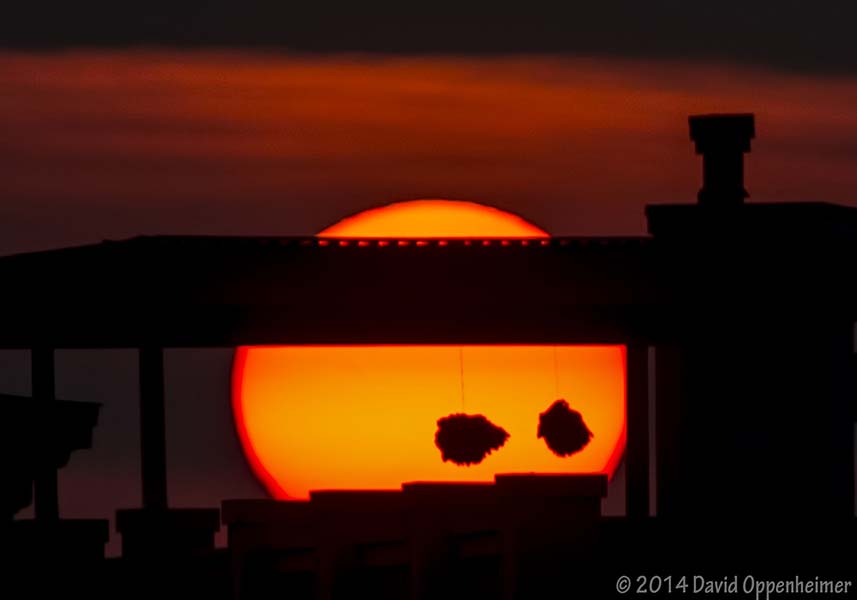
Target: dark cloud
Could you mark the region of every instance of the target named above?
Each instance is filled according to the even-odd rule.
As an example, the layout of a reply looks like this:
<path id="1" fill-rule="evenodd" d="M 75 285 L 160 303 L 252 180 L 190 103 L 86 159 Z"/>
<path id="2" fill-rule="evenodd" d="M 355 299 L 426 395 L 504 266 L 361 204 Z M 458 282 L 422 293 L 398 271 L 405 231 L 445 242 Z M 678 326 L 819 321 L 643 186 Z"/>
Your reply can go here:
<path id="1" fill-rule="evenodd" d="M 851 26 L 857 19 L 857 4 L 848 0 L 806 2 L 781 0 L 698 2 L 682 0 L 608 0 L 599 2 L 457 3 L 356 3 L 350 2 L 298 3 L 273 0 L 169 2 L 165 0 L 119 2 L 94 0 L 78 2 L 21 2 L 5 7 L 0 26 L 0 45 L 8 47 L 54 47 L 88 45 L 106 46 L 147 45 L 272 47 L 321 52 L 360 51 L 391 53 L 457 53 L 556 52 L 615 57 L 720 60 L 816 72 L 857 72 L 857 39 Z"/>

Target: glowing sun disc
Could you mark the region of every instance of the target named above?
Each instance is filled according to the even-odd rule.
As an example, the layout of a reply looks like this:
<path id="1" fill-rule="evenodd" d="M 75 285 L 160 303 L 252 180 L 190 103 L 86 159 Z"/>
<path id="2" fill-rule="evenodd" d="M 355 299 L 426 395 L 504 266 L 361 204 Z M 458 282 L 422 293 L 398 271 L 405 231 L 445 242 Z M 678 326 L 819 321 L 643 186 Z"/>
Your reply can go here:
<path id="1" fill-rule="evenodd" d="M 377 346 L 266 346 L 237 348 L 233 370 L 233 409 L 241 445 L 255 474 L 276 499 L 306 499 L 314 489 L 394 489 L 409 481 L 492 481 L 496 473 L 520 472 L 613 473 L 625 448 L 625 347 L 617 346 L 478 345 L 474 346 Z M 474 203 L 440 200 L 420 200 L 393 204 L 348 217 L 319 233 L 327 237 L 546 237 L 547 233 L 516 215 Z M 434 440 L 438 419 L 459 412 L 482 414 L 509 433 L 508 441 L 477 464 L 465 466 L 443 461 Z M 557 456 L 537 436 L 540 415 L 560 397 L 581 413 L 593 435 L 589 445 L 572 456 Z"/>
<path id="2" fill-rule="evenodd" d="M 350 238 L 365 237 L 400 237 L 404 238 L 435 237 L 549 237 L 545 231 L 520 217 L 505 211 L 471 202 L 444 200 L 415 200 L 390 204 L 379 208 L 370 209 L 345 218 L 323 230 L 317 236 Z"/>

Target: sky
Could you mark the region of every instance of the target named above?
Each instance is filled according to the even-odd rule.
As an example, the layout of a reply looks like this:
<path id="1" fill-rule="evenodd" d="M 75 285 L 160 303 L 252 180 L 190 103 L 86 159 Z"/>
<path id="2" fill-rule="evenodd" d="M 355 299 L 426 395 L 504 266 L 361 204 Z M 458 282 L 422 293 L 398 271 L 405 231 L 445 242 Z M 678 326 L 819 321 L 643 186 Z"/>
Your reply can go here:
<path id="1" fill-rule="evenodd" d="M 857 39 L 850 30 L 857 14 L 854 2 L 638 2 L 634 0 L 554 4 L 448 10 L 442 3 L 416 18 L 391 7 L 361 3 L 358 9 L 329 3 L 297 8 L 282 2 L 98 2 L 17 3 L 5 9 L 0 25 L 0 255 L 153 234 L 308 235 L 360 210 L 399 200 L 434 197 L 479 201 L 518 213 L 554 235 L 643 235 L 646 203 L 694 201 L 702 173 L 688 136 L 687 115 L 712 112 L 755 112 L 757 136 L 746 162 L 750 201 L 824 200 L 857 206 Z M 249 473 L 236 440 L 229 405 L 230 350 L 173 350 L 167 353 L 167 408 L 171 502 L 178 506 L 217 506 L 222 498 L 261 496 L 264 492 Z M 93 450 L 76 453 L 61 475 L 61 506 L 64 517 L 102 517 L 140 502 L 136 361 L 133 351 L 62 351 L 57 355 L 59 397 L 104 402 Z M 0 392 L 29 394 L 27 352 L 0 352 Z"/>
<path id="2" fill-rule="evenodd" d="M 712 60 L 804 71 L 853 74 L 857 66 L 857 44 L 852 25 L 857 19 L 857 7 L 849 0 L 719 0 L 715 2 L 688 2 L 684 0 L 602 0 L 596 3 L 571 0 L 490 1 L 410 3 L 370 0 L 356 2 L 333 0 L 300 3 L 275 0 L 130 0 L 119 3 L 112 0 L 43 0 L 39 2 L 17 2 L 4 7 L 4 18 L 0 23 L 0 47 L 25 48 L 148 46 L 202 47 L 223 46 L 246 48 L 272 47 L 306 51 L 369 51 L 390 54 L 426 53 L 481 54 L 549 52 L 615 58 Z"/>
<path id="3" fill-rule="evenodd" d="M 574 57 L 565 55 L 507 56 L 406 56 L 383 54 L 292 54 L 280 52 L 75 49 L 29 53 L 18 50 L 0 55 L 0 254 L 157 233 L 306 235 L 316 232 L 346 214 L 397 200 L 432 197 L 480 201 L 517 212 L 556 235 L 633 235 L 645 233 L 644 204 L 693 201 L 700 182 L 700 165 L 688 136 L 686 116 L 703 112 L 754 111 L 759 135 L 747 160 L 747 185 L 753 201 L 823 200 L 853 203 L 857 153 L 857 80 L 847 76 L 813 75 L 726 64 Z"/>

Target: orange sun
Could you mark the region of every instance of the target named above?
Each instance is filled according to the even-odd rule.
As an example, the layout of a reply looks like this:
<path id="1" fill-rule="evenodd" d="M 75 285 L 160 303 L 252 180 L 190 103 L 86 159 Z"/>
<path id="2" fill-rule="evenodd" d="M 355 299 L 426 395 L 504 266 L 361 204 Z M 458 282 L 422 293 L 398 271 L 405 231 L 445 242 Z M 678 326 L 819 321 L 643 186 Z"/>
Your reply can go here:
<path id="1" fill-rule="evenodd" d="M 492 481 L 495 474 L 515 472 L 571 473 L 614 473 L 625 447 L 625 348 L 621 346 L 472 345 L 464 346 L 261 346 L 237 348 L 233 372 L 233 408 L 241 444 L 253 470 L 272 495 L 279 499 L 306 499 L 312 489 L 394 489 L 409 481 Z M 318 234 L 327 237 L 547 237 L 545 231 L 510 213 L 473 203 L 438 200 L 421 200 L 394 204 L 347 217 Z M 507 440 L 475 464 L 464 465 L 445 459 L 435 441 L 439 419 L 458 413 L 483 416 L 509 434 Z M 553 452 L 538 435 L 540 417 L 557 399 L 565 399 L 593 434 L 583 449 L 565 456 Z"/>

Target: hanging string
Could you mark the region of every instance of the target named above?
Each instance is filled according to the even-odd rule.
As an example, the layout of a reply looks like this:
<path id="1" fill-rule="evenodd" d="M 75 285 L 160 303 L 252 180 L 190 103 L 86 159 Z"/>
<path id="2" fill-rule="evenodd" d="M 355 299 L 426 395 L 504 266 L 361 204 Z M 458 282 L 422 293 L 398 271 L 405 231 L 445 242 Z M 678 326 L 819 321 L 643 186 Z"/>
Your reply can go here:
<path id="1" fill-rule="evenodd" d="M 554 398 L 559 400 L 559 377 L 558 358 L 558 354 L 557 347 L 553 345 L 553 355 L 554 377 Z"/>
<path id="2" fill-rule="evenodd" d="M 463 351 L 463 347 L 459 345 L 459 354 L 460 376 L 460 386 L 461 406 L 462 412 L 465 412 L 464 385 L 464 372 Z"/>

